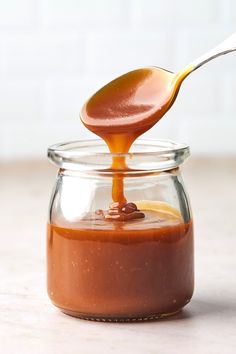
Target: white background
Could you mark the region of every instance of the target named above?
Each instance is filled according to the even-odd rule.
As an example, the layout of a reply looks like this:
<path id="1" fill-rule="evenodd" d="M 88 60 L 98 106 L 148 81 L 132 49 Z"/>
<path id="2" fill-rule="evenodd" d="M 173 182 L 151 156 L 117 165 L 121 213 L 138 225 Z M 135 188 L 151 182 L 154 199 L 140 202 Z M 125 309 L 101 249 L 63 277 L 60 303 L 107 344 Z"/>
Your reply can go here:
<path id="1" fill-rule="evenodd" d="M 0 0 L 0 160 L 22 158 L 45 158 L 48 145 L 58 142 L 93 137 L 82 125 L 79 120 L 79 110 L 84 100 L 103 84 L 126 71 L 142 66 L 155 65 L 176 71 L 193 59 L 212 47 L 236 30 L 236 0 L 230 0 L 67 0 Z M 173 139 L 190 143 L 193 155 L 231 155 L 236 153 L 236 95 L 236 52 L 208 64 L 194 73 L 184 82 L 176 103 L 160 123 L 147 133 L 147 137 Z"/>

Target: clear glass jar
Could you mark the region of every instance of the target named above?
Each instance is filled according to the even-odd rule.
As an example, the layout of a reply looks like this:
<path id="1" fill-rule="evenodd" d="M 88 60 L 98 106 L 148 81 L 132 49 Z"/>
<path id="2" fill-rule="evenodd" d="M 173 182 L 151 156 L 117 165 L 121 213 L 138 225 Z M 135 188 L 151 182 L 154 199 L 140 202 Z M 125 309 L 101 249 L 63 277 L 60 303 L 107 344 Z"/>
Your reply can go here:
<path id="1" fill-rule="evenodd" d="M 189 203 L 181 175 L 179 167 L 189 155 L 189 146 L 168 141 L 139 140 L 134 144 L 131 153 L 111 155 L 101 140 L 88 140 L 55 145 L 49 148 L 48 157 L 59 169 L 50 204 L 47 241 L 48 293 L 52 302 L 66 314 L 86 319 L 105 321 L 130 321 L 156 319 L 176 313 L 188 303 L 192 297 L 194 281 L 193 256 L 193 226 Z M 107 210 L 112 200 L 112 185 L 114 176 L 123 180 L 126 199 L 130 202 L 134 202 L 145 215 L 142 219 L 119 221 L 105 220 L 102 210 Z M 112 159 L 116 156 L 126 158 L 126 169 L 117 171 L 111 169 Z"/>

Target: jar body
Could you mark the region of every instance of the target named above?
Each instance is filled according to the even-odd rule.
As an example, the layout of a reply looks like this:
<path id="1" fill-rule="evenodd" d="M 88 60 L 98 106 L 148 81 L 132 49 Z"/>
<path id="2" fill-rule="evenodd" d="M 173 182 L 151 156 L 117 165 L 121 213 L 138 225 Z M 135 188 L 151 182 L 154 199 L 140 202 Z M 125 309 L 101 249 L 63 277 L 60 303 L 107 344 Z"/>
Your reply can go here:
<path id="1" fill-rule="evenodd" d="M 127 177 L 123 176 L 125 194 L 128 201 L 152 201 L 148 205 L 159 201 L 160 205 L 168 205 L 173 208 L 167 210 L 167 214 L 159 213 L 157 221 L 153 216 L 152 211 L 144 210 L 145 218 L 137 221 L 121 222 L 102 221 L 94 217 L 96 210 L 106 210 L 111 201 L 111 194 L 113 179 L 113 174 L 89 174 L 66 170 L 59 170 L 57 179 L 51 199 L 47 238 L 48 294 L 54 304 L 67 314 L 87 319 L 110 321 L 126 321 L 145 320 L 163 317 L 177 312 L 189 302 L 193 293 L 194 273 L 193 258 L 193 224 L 188 200 L 179 168 L 167 171 L 144 173 Z M 172 212 L 178 214 L 178 218 L 173 218 Z"/>

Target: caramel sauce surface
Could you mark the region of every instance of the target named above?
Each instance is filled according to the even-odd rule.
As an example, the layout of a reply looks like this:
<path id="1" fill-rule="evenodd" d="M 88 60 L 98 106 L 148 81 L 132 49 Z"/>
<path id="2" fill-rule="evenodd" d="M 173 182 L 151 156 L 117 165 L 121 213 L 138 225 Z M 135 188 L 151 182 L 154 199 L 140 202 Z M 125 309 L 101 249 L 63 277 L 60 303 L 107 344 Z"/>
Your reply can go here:
<path id="1" fill-rule="evenodd" d="M 184 224 L 181 220 L 159 217 L 156 212 L 146 212 L 146 218 L 133 220 L 132 222 L 108 222 L 100 220 L 92 226 L 89 214 L 87 220 L 70 227 L 60 227 L 53 225 L 48 225 L 48 284 L 49 294 L 53 302 L 65 312 L 80 317 L 103 318 L 138 318 L 153 314 L 171 313 L 176 311 L 188 303 L 192 295 L 193 289 L 193 238 L 192 223 Z"/>

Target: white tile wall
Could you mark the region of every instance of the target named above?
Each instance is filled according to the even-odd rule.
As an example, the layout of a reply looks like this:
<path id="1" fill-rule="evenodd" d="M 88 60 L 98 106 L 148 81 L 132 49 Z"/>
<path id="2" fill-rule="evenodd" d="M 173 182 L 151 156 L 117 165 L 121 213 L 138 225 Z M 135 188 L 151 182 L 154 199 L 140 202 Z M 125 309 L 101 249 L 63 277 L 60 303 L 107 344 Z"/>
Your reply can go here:
<path id="1" fill-rule="evenodd" d="M 31 29 L 34 25 L 36 13 L 36 8 L 37 2 L 30 0 L 0 0 L 0 26 L 5 27 L 9 29 L 13 29 L 16 33 L 20 29 L 28 28 Z"/>
<path id="2" fill-rule="evenodd" d="M 47 146 L 56 142 L 93 137 L 82 125 L 79 120 L 79 110 L 85 99 L 94 91 L 116 76 L 133 68 L 149 65 L 159 65 L 175 71 L 222 40 L 236 30 L 236 0 L 228 0 L 148 0 L 0 0 L 0 159 L 45 157 Z M 196 72 L 185 81 L 175 104 L 159 124 L 146 133 L 146 137 L 181 140 L 189 143 L 194 154 L 236 154 L 236 102 L 235 98 L 236 86 L 236 52 L 207 65 Z"/>
<path id="3" fill-rule="evenodd" d="M 165 0 L 167 1 L 159 0 L 131 0 L 131 16 L 135 23 L 142 26 L 144 24 L 149 26 L 150 25 L 155 27 L 159 23 L 164 24 L 166 27 L 173 26 L 189 27 L 187 26 L 194 24 L 198 26 L 205 24 L 209 25 L 217 21 L 219 13 L 218 10 L 218 1 L 214 0 L 200 0 L 196 1 L 178 0 Z"/>
<path id="4" fill-rule="evenodd" d="M 83 53 L 85 52 L 85 41 L 76 35 L 66 34 L 51 34 L 46 31 L 42 33 L 35 33 L 16 35 L 5 38 L 5 44 L 4 49 L 7 60 L 6 69 L 6 76 L 24 80 L 24 78 L 46 79 L 52 76 L 57 78 L 58 76 L 67 77 L 71 77 L 78 76 L 86 70 L 86 59 Z"/>
<path id="5" fill-rule="evenodd" d="M 101 28 L 108 30 L 108 26 L 120 28 L 121 25 L 126 25 L 129 15 L 127 12 L 127 0 L 52 0 L 40 0 L 43 26 L 44 25 L 49 28 L 60 28 L 69 29 L 74 28 L 79 29 L 83 28 L 90 29 L 92 28 L 98 30 Z"/>
<path id="6" fill-rule="evenodd" d="M 136 33 L 124 31 L 118 33 L 108 34 L 104 34 L 100 36 L 94 35 L 88 40 L 88 56 L 89 68 L 92 74 L 100 73 L 101 74 L 112 73 L 118 75 L 134 68 L 152 65 L 157 62 L 160 67 L 173 68 L 175 61 L 175 44 L 173 35 L 165 34 L 165 36 L 157 32 L 149 33 L 148 37 L 139 30 L 134 32 Z"/>
<path id="7" fill-rule="evenodd" d="M 0 82 L 0 103 L 1 121 L 4 125 L 22 124 L 26 124 L 33 121 L 36 126 L 42 119 L 42 94 L 43 96 L 42 88 L 39 82 L 35 81 L 27 80 L 5 80 Z"/>

